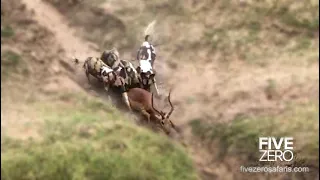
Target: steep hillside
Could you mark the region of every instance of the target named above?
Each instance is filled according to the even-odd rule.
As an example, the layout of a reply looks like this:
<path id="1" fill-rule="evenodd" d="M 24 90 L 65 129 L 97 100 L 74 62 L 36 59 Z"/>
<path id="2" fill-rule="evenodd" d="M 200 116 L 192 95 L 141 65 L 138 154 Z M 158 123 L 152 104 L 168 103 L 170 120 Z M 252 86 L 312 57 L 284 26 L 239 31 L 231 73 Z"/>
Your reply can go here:
<path id="1" fill-rule="evenodd" d="M 1 179 L 128 179 L 132 178 L 141 179 L 197 179 L 193 164 L 183 147 L 163 136 L 153 133 L 149 130 L 139 127 L 132 122 L 133 118 L 120 112 L 109 103 L 88 94 L 86 90 L 79 86 L 80 82 L 73 80 L 74 72 L 78 72 L 66 60 L 68 53 L 72 53 L 61 40 L 62 35 L 48 28 L 39 19 L 39 12 L 29 11 L 30 4 L 25 5 L 19 0 L 1 1 L 1 81 L 1 97 L 2 103 L 1 114 Z M 50 11 L 46 11 L 46 15 L 50 17 Z"/>
<path id="2" fill-rule="evenodd" d="M 144 28 L 153 20 L 157 20 L 155 31 L 151 35 L 153 44 L 157 44 L 157 55 L 156 68 L 162 84 L 161 89 L 164 94 L 168 88 L 174 87 L 173 102 L 178 108 L 173 115 L 176 121 L 183 129 L 183 142 L 187 144 L 204 179 L 242 179 L 264 177 L 266 174 L 247 174 L 239 173 L 239 164 L 251 163 L 250 159 L 241 159 L 242 156 L 255 156 L 253 152 L 246 149 L 235 153 L 229 153 L 221 159 L 217 160 L 221 152 L 239 148 L 242 143 L 253 142 L 261 135 L 282 135 L 295 136 L 299 141 L 306 136 L 311 137 L 306 143 L 298 143 L 297 149 L 308 147 L 305 153 L 301 153 L 301 157 L 313 169 L 313 173 L 305 174 L 288 174 L 272 175 L 273 178 L 285 179 L 289 177 L 299 179 L 314 177 L 317 173 L 318 145 L 318 117 L 316 110 L 319 106 L 319 77 L 319 54 L 317 50 L 319 46 L 319 5 L 317 1 L 293 1 L 289 0 L 281 1 L 205 1 L 201 2 L 189 1 L 145 1 L 141 0 L 125 1 L 74 1 L 70 2 L 47 0 L 68 18 L 71 26 L 75 28 L 80 36 L 97 44 L 99 50 L 108 49 L 114 46 L 120 49 L 121 55 L 124 59 L 133 59 L 137 48 L 142 41 Z M 227 144 L 239 138 L 239 143 Z M 116 28 L 121 37 L 116 33 L 112 33 Z M 294 127 L 304 127 L 297 131 Z M 259 128 L 260 122 L 262 127 L 266 126 L 269 128 Z M 226 130 L 230 126 L 230 133 Z M 312 158 L 307 157 L 310 152 Z M 279 123 L 283 126 L 280 130 Z M 272 124 L 267 123 L 272 120 Z"/>
<path id="3" fill-rule="evenodd" d="M 166 1 L 124 0 L 98 1 L 22 0 L 34 13 L 32 19 L 48 29 L 49 34 L 35 33 L 41 37 L 34 43 L 11 39 L 17 38 L 14 26 L 21 26 L 24 31 L 26 23 L 2 24 L 2 34 L 8 38 L 1 38 L 3 46 L 8 46 L 11 52 L 1 54 L 12 61 L 1 60 L 7 67 L 22 73 L 28 72 L 35 79 L 34 84 L 22 85 L 26 80 L 20 77 L 20 81 L 15 80 L 16 74 L 10 73 L 6 86 L 2 86 L 2 93 L 11 85 L 19 90 L 7 91 L 7 107 L 13 102 L 21 102 L 21 107 L 25 106 L 25 101 L 21 101 L 26 93 L 20 92 L 31 92 L 28 98 L 58 100 L 70 105 L 76 102 L 65 95 L 49 95 L 43 90 L 51 90 L 56 88 L 55 92 L 65 92 L 59 84 L 65 84 L 66 90 L 71 83 L 72 94 L 83 90 L 77 84 L 96 96 L 103 97 L 103 91 L 99 91 L 97 87 L 88 87 L 81 70 L 75 69 L 68 62 L 68 58 L 75 55 L 81 58 L 99 54 L 102 50 L 117 46 L 123 59 L 134 59 L 137 48 L 143 39 L 144 28 L 152 21 L 156 20 L 155 31 L 151 34 L 152 42 L 157 45 L 157 54 L 156 67 L 161 85 L 161 92 L 166 94 L 168 88 L 174 88 L 172 99 L 177 108 L 173 114 L 173 119 L 183 130 L 181 142 L 186 145 L 200 173 L 202 179 L 313 179 L 318 175 L 319 123 L 318 109 L 319 105 L 319 27 L 319 2 L 314 0 L 302 1 L 285 0 L 281 1 L 222 0 L 210 1 L 186 1 L 176 0 Z M 311 173 L 253 174 L 239 173 L 240 165 L 256 165 L 257 153 L 252 149 L 258 149 L 255 144 L 259 136 L 291 136 L 295 138 L 295 151 L 298 157 L 291 166 L 309 166 Z M 41 49 L 36 51 L 37 55 L 29 60 L 26 67 L 31 67 L 32 71 L 16 68 L 20 58 L 34 53 L 15 55 L 23 48 Z M 19 114 L 41 124 L 42 121 L 31 117 L 40 117 L 27 108 Z M 34 45 L 52 36 L 50 32 L 54 33 L 55 42 L 45 42 L 47 49 L 44 50 Z M 15 110 L 1 109 L 13 119 L 22 119 L 13 114 L 19 106 L 15 105 Z M 59 74 L 59 80 L 44 81 L 45 77 L 55 77 L 54 73 Z M 129 134 L 126 146 L 137 147 L 129 144 L 134 142 Z M 74 119 L 81 119 L 90 115 L 78 114 Z M 92 105 L 93 110 L 89 109 L 90 114 L 101 106 Z M 181 169 L 181 178 L 189 169 Z M 67 134 L 64 140 L 72 142 Z M 54 56 L 54 60 L 41 62 Z M 2 121 L 3 127 L 11 127 Z M 110 116 L 108 112 L 99 117 Z M 38 58 L 41 63 L 33 63 Z M 9 74 L 2 69 L 1 74 Z M 35 87 L 43 87 L 38 92 Z M 93 128 L 93 133 L 101 130 Z M 76 131 L 70 130 L 78 138 Z M 177 179 L 169 175 L 167 179 Z M 90 116 L 86 119 L 96 120 Z M 10 126 L 15 128 L 16 122 Z M 15 98 L 20 101 L 11 101 Z M 20 131 L 10 133 L 15 134 Z"/>

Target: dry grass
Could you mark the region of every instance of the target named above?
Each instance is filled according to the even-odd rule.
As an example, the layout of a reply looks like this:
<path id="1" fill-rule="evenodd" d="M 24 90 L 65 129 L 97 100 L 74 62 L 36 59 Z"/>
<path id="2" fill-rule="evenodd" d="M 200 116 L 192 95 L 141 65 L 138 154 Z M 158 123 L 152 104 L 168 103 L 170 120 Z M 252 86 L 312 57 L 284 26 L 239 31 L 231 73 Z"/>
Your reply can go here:
<path id="1" fill-rule="evenodd" d="M 318 145 L 319 141 L 318 130 L 319 132 L 318 111 L 319 106 L 315 104 L 307 104 L 305 105 L 293 106 L 278 115 L 256 116 L 252 117 L 240 116 L 238 117 L 230 123 L 219 123 L 207 124 L 200 120 L 195 120 L 191 121 L 192 131 L 201 141 L 212 153 L 211 162 L 221 163 L 222 162 L 232 167 L 233 173 L 237 176 L 237 169 L 241 166 L 274 166 L 275 162 L 259 162 L 260 157 L 261 155 L 258 150 L 258 141 L 259 137 L 271 136 L 276 137 L 294 137 L 294 149 L 295 157 L 293 162 L 290 162 L 290 165 L 296 167 L 308 167 L 311 171 L 307 173 L 297 173 L 293 179 L 299 179 L 303 177 L 307 179 L 317 176 L 319 165 L 319 149 Z M 274 179 L 282 179 L 286 177 L 290 177 L 293 173 L 285 173 L 274 175 L 259 174 L 250 176 L 250 179 L 254 177 L 261 179 L 265 176 L 270 176 Z M 276 161 L 277 165 L 283 165 Z M 230 159 L 237 159 L 234 161 L 230 161 Z"/>
<path id="2" fill-rule="evenodd" d="M 23 141 L 4 133 L 1 138 L 1 151 L 2 179 L 32 179 L 36 178 L 43 179 L 72 179 L 76 178 L 99 179 L 129 179 L 133 178 L 142 179 L 197 179 L 192 163 L 182 147 L 172 142 L 164 136 L 160 136 L 140 127 L 129 121 L 117 110 L 108 104 L 83 94 L 75 94 L 69 95 L 67 100 L 63 95 L 55 97 L 56 101 L 39 102 L 33 103 L 31 109 L 39 112 L 39 117 L 43 123 L 41 124 L 32 124 L 33 131 L 38 130 L 38 136 L 41 138 L 33 138 Z"/>
<path id="3" fill-rule="evenodd" d="M 253 146 L 261 121 L 267 125 L 269 121 L 274 123 L 266 133 L 295 135 L 298 148 L 305 147 L 310 150 L 311 158 L 306 157 L 307 151 L 302 153 L 307 162 L 315 164 L 313 160 L 316 140 L 314 132 L 318 131 L 312 124 L 317 123 L 315 107 L 318 107 L 319 80 L 318 76 L 319 54 L 316 50 L 319 46 L 318 1 L 295 1 L 289 0 L 279 1 L 265 0 L 260 2 L 247 0 L 242 4 L 235 0 L 229 1 L 182 1 L 178 0 L 166 1 L 152 1 L 134 0 L 129 2 L 124 0 L 110 1 L 97 1 L 69 4 L 65 1 L 55 1 L 47 0 L 58 9 L 72 27 L 68 29 L 61 26 L 62 31 L 75 29 L 78 35 L 95 43 L 99 50 L 110 48 L 114 46 L 120 49 L 122 58 L 131 59 L 135 55 L 137 46 L 141 43 L 143 31 L 147 24 L 157 18 L 156 30 L 152 36 L 152 42 L 161 45 L 157 47 L 158 58 L 156 62 L 156 67 L 164 92 L 171 87 L 176 88 L 172 96 L 173 102 L 177 107 L 173 115 L 174 121 L 184 129 L 183 135 L 186 142 L 193 151 L 193 157 L 204 179 L 246 179 L 254 177 L 238 173 L 238 164 L 231 162 L 242 160 L 237 154 L 248 153 L 244 147 L 241 152 L 234 151 L 234 147 L 238 147 L 234 140 L 247 141 Z M 217 153 L 212 153 L 211 141 L 205 140 L 197 146 L 198 139 L 190 131 L 188 123 L 195 119 L 201 120 L 197 123 L 211 128 L 211 124 L 218 125 L 225 132 L 217 133 L 216 128 L 200 131 L 214 136 L 217 142 L 213 152 L 226 152 L 222 162 L 214 158 Z M 85 50 L 87 46 L 77 42 L 77 37 L 67 33 L 61 36 L 59 23 L 67 23 L 63 21 L 55 21 L 56 26 L 54 31 L 67 53 L 71 52 L 71 48 Z M 2 27 L 2 32 L 8 39 L 17 34 L 15 27 L 5 23 Z M 285 121 L 285 131 L 277 126 L 284 118 L 292 121 Z M 301 145 L 302 139 L 308 136 L 314 138 Z M 287 178 L 304 179 L 299 175 L 292 175 Z M 238 116 L 246 117 L 242 120 L 234 121 Z M 61 37 L 72 37 L 70 41 L 66 41 Z M 78 114 L 76 119 L 88 115 Z M 54 16 L 61 15 L 57 13 L 48 13 Z M 296 130 L 296 125 L 304 128 Z M 295 105 L 292 110 L 290 103 Z M 98 120 L 88 116 L 88 119 Z M 230 126 L 233 131 L 227 131 Z M 314 120 L 308 122 L 309 117 Z M 95 108 L 103 108 L 99 105 Z M 246 128 L 250 129 L 247 134 Z M 8 26 L 12 28 L 13 34 Z M 310 103 L 306 106 L 300 105 Z"/>
<path id="4" fill-rule="evenodd" d="M 6 48 L 1 49 L 1 75 L 6 75 L 6 79 L 1 82 L 1 101 L 2 105 L 1 112 L 1 179 L 99 179 L 197 179 L 193 164 L 183 148 L 179 145 L 170 141 L 167 137 L 155 134 L 148 130 L 137 126 L 110 104 L 90 96 L 68 76 L 68 66 L 61 65 L 63 54 L 51 31 L 33 21 L 26 10 L 19 0 L 2 2 L 2 34 L 1 45 Z M 30 73 L 24 74 L 25 68 Z"/>

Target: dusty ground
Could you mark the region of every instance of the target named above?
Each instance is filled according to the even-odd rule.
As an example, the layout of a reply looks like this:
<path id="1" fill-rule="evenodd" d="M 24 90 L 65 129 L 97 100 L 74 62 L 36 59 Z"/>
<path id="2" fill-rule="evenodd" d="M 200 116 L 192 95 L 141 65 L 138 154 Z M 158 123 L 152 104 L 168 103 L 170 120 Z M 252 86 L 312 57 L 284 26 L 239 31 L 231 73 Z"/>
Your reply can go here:
<path id="1" fill-rule="evenodd" d="M 84 3 L 75 5 L 66 2 L 57 9 L 51 4 L 46 1 L 38 0 L 21 0 L 25 6 L 21 5 L 21 10 L 31 10 L 30 17 L 34 21 L 14 25 L 30 29 L 30 34 L 24 34 L 22 29 L 19 37 L 12 42 L 4 40 L 5 44 L 2 48 L 3 52 L 6 48 L 23 50 L 25 45 L 33 47 L 34 52 L 29 52 L 27 67 L 29 69 L 28 82 L 23 81 L 20 88 L 9 88 L 17 85 L 7 81 L 2 88 L 2 105 L 7 108 L 2 108 L 1 127 L 13 135 L 21 137 L 35 136 L 31 127 L 24 125 L 31 121 L 38 122 L 36 113 L 24 102 L 39 100 L 45 100 L 47 96 L 58 91 L 86 91 L 93 95 L 103 96 L 97 87 L 90 87 L 87 83 L 81 68 L 70 63 L 72 55 L 81 58 L 89 56 L 98 56 L 102 49 L 113 46 L 118 47 L 124 59 L 133 59 L 135 51 L 141 40 L 143 30 L 148 23 L 157 18 L 159 28 L 155 31 L 154 40 L 161 44 L 157 48 L 158 58 L 156 62 L 156 68 L 158 72 L 163 94 L 173 87 L 172 102 L 177 107 L 172 116 L 175 122 L 183 129 L 182 140 L 187 146 L 204 177 L 231 179 L 235 178 L 233 174 L 225 175 L 230 169 L 225 165 L 210 162 L 210 158 L 206 158 L 212 153 L 203 148 L 194 138 L 187 123 L 195 119 L 210 122 L 231 121 L 240 115 L 260 115 L 277 114 L 286 108 L 288 103 L 301 104 L 312 102 L 318 103 L 319 93 L 319 68 L 318 59 L 319 55 L 315 50 L 319 45 L 318 34 L 315 34 L 310 46 L 300 54 L 277 50 L 283 47 L 274 46 L 269 42 L 276 38 L 283 39 L 282 35 L 275 37 L 266 36 L 266 42 L 260 46 L 264 54 L 252 45 L 249 51 L 261 55 L 254 58 L 263 60 L 253 62 L 237 55 L 247 51 L 240 49 L 233 53 L 223 51 L 217 47 L 221 51 L 213 50 L 203 43 L 202 33 L 206 31 L 211 25 L 223 27 L 223 15 L 210 11 L 210 15 L 204 16 L 201 11 L 207 12 L 204 3 L 188 1 L 183 9 L 178 2 L 176 6 L 168 2 L 154 2 L 153 7 L 160 13 L 154 14 L 143 13 L 151 7 L 150 2 L 138 1 L 131 3 L 124 1 L 109 1 L 102 4 L 97 1 L 96 9 Z M 33 33 L 42 33 L 47 38 L 43 40 L 32 39 Z M 182 11 L 188 13 L 191 8 L 195 16 L 186 15 L 186 20 L 178 12 Z M 12 17 L 25 19 L 19 16 L 19 10 L 15 10 Z M 167 11 L 177 12 L 177 15 L 166 16 Z M 222 3 L 217 3 L 213 9 L 222 8 Z M 140 4 L 133 14 L 128 14 L 134 10 L 134 4 Z M 271 20 L 267 21 L 265 26 L 272 25 Z M 39 24 L 41 28 L 33 28 L 35 23 Z M 301 30 L 289 30 L 303 34 Z M 259 36 L 264 36 L 267 32 L 262 32 Z M 232 33 L 229 38 L 237 35 Z M 98 19 L 101 15 L 106 18 Z"/>

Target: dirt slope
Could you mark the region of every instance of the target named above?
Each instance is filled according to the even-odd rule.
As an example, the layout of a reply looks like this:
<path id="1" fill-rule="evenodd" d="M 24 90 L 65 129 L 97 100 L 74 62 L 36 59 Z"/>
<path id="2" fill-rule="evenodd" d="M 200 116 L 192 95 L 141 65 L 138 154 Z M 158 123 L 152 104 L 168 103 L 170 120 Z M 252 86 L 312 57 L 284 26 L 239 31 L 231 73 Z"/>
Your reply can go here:
<path id="1" fill-rule="evenodd" d="M 263 1 L 256 3 L 249 1 L 239 5 L 239 1 L 216 1 L 212 2 L 174 1 L 156 1 L 148 2 L 137 0 L 130 3 L 126 1 L 108 1 L 100 4 L 81 2 L 70 3 L 47 0 L 66 16 L 72 25 L 82 37 L 97 43 L 101 49 L 117 46 L 125 59 L 132 59 L 136 47 L 141 41 L 141 35 L 146 25 L 157 18 L 156 31 L 152 35 L 154 44 L 162 44 L 157 47 L 157 55 L 156 68 L 163 84 L 161 88 L 164 94 L 168 92 L 168 88 L 175 88 L 171 99 L 176 106 L 176 110 L 173 114 L 174 121 L 182 127 L 184 140 L 205 178 L 234 179 L 238 178 L 237 170 L 227 163 L 218 163 L 211 159 L 215 153 L 205 148 L 193 136 L 187 123 L 193 120 L 212 123 L 223 122 L 229 122 L 240 116 L 270 116 L 280 114 L 288 108 L 288 104 L 299 104 L 318 103 L 319 86 L 318 53 L 313 50 L 319 48 L 316 22 L 316 18 L 311 19 L 305 30 L 299 21 L 293 18 L 292 13 L 305 4 L 293 3 L 292 7 L 289 0 L 272 7 L 272 3 L 268 1 Z M 121 20 L 125 30 L 120 28 L 124 35 L 111 43 L 108 29 L 118 28 L 102 23 L 101 17 L 111 15 Z M 102 24 L 94 27 L 106 30 L 99 34 L 89 33 L 93 30 L 81 30 L 88 29 L 99 22 Z M 97 23 L 81 22 L 77 19 L 90 15 L 88 19 Z M 309 17 L 302 8 L 301 16 Z M 90 13 L 94 9 L 101 14 Z M 226 177 L 230 170 L 236 171 Z M 290 7 L 286 15 L 286 6 Z M 312 11 L 318 9 L 313 6 Z M 122 39 L 129 39 L 128 43 Z M 94 37 L 98 34 L 99 40 Z M 263 17 L 265 11 L 267 16 Z"/>
<path id="2" fill-rule="evenodd" d="M 68 26 L 68 21 L 53 7 L 48 4 L 43 2 L 44 1 L 38 0 L 32 1 L 22 0 L 23 3 L 26 4 L 26 7 L 34 12 L 34 19 L 41 25 L 48 29 L 54 33 L 55 37 L 62 47 L 67 57 L 71 57 L 76 54 L 80 58 L 84 58 L 87 56 L 94 56 L 98 53 L 93 50 L 89 43 L 79 38 L 74 35 L 74 30 Z"/>
<path id="3" fill-rule="evenodd" d="M 196 3 L 192 5 L 191 1 L 186 4 L 187 9 L 197 6 L 193 12 L 196 16 L 185 21 L 181 19 L 179 2 L 175 5 L 168 2 L 156 3 L 152 6 L 158 9 L 161 15 L 149 14 L 150 3 L 143 3 L 138 12 L 129 14 L 122 12 L 132 12 L 131 3 L 109 1 L 103 4 L 97 4 L 101 9 L 93 19 L 106 12 L 116 15 L 129 30 L 133 34 L 126 33 L 116 44 L 120 49 L 125 59 L 131 59 L 133 50 L 139 42 L 139 38 L 131 37 L 136 33 L 140 33 L 148 22 L 159 16 L 164 18 L 159 25 L 161 32 L 159 36 L 166 43 L 157 48 L 158 56 L 156 67 L 162 83 L 163 94 L 167 93 L 169 88 L 174 87 L 172 98 L 173 102 L 177 107 L 173 117 L 174 121 L 184 129 L 183 133 L 184 141 L 188 146 L 191 153 L 200 170 L 209 174 L 208 178 L 216 177 L 220 178 L 233 179 L 235 175 L 225 176 L 229 170 L 227 166 L 223 164 L 219 167 L 214 167 L 210 161 L 210 152 L 197 143 L 190 131 L 189 122 L 195 119 L 200 119 L 205 122 L 228 122 L 243 114 L 250 116 L 263 115 L 270 115 L 279 113 L 285 109 L 288 103 L 301 104 L 313 102 L 318 104 L 319 86 L 318 54 L 313 49 L 318 48 L 318 37 L 311 41 L 310 48 L 304 51 L 302 56 L 292 55 L 287 52 L 283 53 L 277 49 L 284 48 L 271 45 L 269 49 L 264 47 L 271 43 L 267 40 L 262 48 L 270 54 L 263 54 L 255 59 L 267 59 L 265 64 L 255 64 L 249 63 L 236 55 L 244 52 L 230 47 L 224 48 L 235 50 L 230 56 L 223 53 L 223 47 L 216 47 L 219 51 L 212 50 L 207 44 L 203 45 L 201 34 L 211 27 L 210 17 L 217 16 L 215 25 L 225 28 L 222 19 L 226 17 L 214 12 L 205 18 L 202 13 L 208 12 L 205 8 L 206 4 Z M 109 40 L 114 37 L 108 34 L 103 37 L 97 36 L 104 41 L 95 44 L 88 42 L 85 37 L 95 34 L 90 29 L 92 25 L 79 22 L 75 23 L 68 12 L 60 7 L 55 8 L 46 1 L 36 0 L 31 1 L 22 0 L 26 7 L 34 12 L 34 20 L 46 28 L 51 30 L 61 49 L 52 53 L 59 55 L 60 59 L 56 66 L 60 67 L 60 79 L 55 81 L 51 80 L 47 87 L 51 89 L 63 83 L 73 85 L 73 80 L 64 80 L 64 78 L 73 79 L 83 87 L 87 89 L 88 85 L 80 68 L 74 68 L 69 59 L 74 55 L 80 58 L 84 58 L 88 56 L 97 56 L 102 49 L 112 44 Z M 71 4 L 70 8 L 76 17 L 84 17 L 83 13 L 92 14 L 85 11 L 77 12 L 78 7 Z M 174 16 L 165 16 L 168 10 L 178 14 Z M 213 6 L 217 10 L 222 7 L 221 1 Z M 276 37 L 264 37 L 267 32 L 263 32 L 259 35 L 267 39 L 271 39 Z M 238 34 L 230 34 L 230 42 Z M 250 51 L 260 51 L 252 45 Z M 219 59 L 224 59 L 230 63 L 219 62 Z M 234 8 L 235 1 L 229 7 Z M 175 27 L 171 27 L 171 23 L 176 23 Z M 105 28 L 105 24 L 101 24 L 101 29 Z M 132 38 L 128 41 L 122 40 L 126 38 Z M 281 35 L 275 33 L 281 40 Z M 48 63 L 47 67 L 54 67 Z M 95 88 L 95 92 L 102 93 Z M 218 43 L 225 44 L 224 40 Z M 203 23 L 199 19 L 205 19 Z M 270 53 L 276 51 L 276 55 Z"/>
<path id="4" fill-rule="evenodd" d="M 37 123 L 42 123 L 39 119 L 38 110 L 33 109 L 31 103 L 46 100 L 59 91 L 70 92 L 84 92 L 80 86 L 68 77 L 70 69 L 69 64 L 65 63 L 65 57 L 62 46 L 56 43 L 56 38 L 53 33 L 33 19 L 34 15 L 27 10 L 26 6 L 17 1 L 11 1 L 9 2 L 3 2 L 3 8 L 10 8 L 8 9 L 2 9 L 2 36 L 1 41 L 2 47 L 1 51 L 2 57 L 1 63 L 3 67 L 1 69 L 2 79 L 1 83 L 2 101 L 2 106 L 1 127 L 4 133 L 8 135 L 25 139 L 32 137 L 37 137 L 35 128 Z"/>

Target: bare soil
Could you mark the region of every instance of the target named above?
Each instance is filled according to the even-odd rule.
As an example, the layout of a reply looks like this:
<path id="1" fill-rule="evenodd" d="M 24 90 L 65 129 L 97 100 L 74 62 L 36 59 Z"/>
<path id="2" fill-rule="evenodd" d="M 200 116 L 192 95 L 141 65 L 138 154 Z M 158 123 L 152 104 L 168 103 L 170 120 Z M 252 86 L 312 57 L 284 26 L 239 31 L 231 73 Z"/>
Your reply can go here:
<path id="1" fill-rule="evenodd" d="M 236 57 L 227 65 L 222 62 L 210 59 L 212 53 L 210 48 L 203 48 L 194 52 L 189 49 L 181 47 L 180 51 L 176 53 L 178 47 L 183 46 L 183 41 L 202 41 L 196 34 L 204 31 L 203 24 L 197 23 L 197 16 L 190 24 L 177 23 L 175 31 L 162 21 L 163 29 L 162 33 L 164 44 L 157 48 L 158 57 L 155 67 L 159 75 L 160 87 L 162 92 L 165 96 L 170 88 L 174 88 L 172 99 L 176 109 L 172 116 L 173 120 L 183 129 L 181 141 L 186 145 L 204 179 L 236 179 L 233 174 L 228 173 L 230 170 L 227 165 L 214 163 L 210 162 L 210 153 L 191 134 L 188 122 L 195 119 L 210 122 L 232 121 L 237 115 L 265 115 L 278 113 L 285 109 L 288 103 L 301 104 L 311 102 L 318 103 L 319 93 L 319 64 L 317 60 L 307 63 L 301 59 L 314 58 L 313 54 L 300 57 L 287 54 L 269 58 L 271 63 L 265 66 L 260 66 L 249 64 Z M 125 40 L 124 36 L 130 29 L 129 24 L 135 20 L 127 14 L 117 16 L 121 9 L 130 8 L 131 3 L 127 4 L 120 0 L 117 5 L 112 1 L 103 4 L 99 4 L 99 8 L 90 8 L 83 4 L 74 6 L 71 1 L 67 1 L 63 4 L 39 0 L 1 1 L 2 9 L 2 15 L 18 23 L 5 22 L 12 26 L 15 31 L 15 38 L 11 40 L 1 39 L 2 51 L 11 50 L 23 55 L 24 66 L 29 73 L 24 77 L 10 77 L 9 81 L 1 82 L 2 102 L 1 115 L 1 128 L 13 136 L 23 138 L 36 137 L 36 131 L 30 123 L 40 123 L 37 113 L 29 104 L 33 101 L 45 100 L 53 94 L 61 92 L 84 92 L 105 98 L 103 90 L 97 85 L 89 85 L 80 66 L 75 66 L 71 61 L 71 57 L 75 56 L 83 59 L 89 56 L 99 56 L 103 46 L 119 47 L 124 59 L 132 59 L 136 47 L 142 40 L 139 35 L 136 39 Z M 171 23 L 175 22 L 180 17 L 164 17 Z M 86 37 L 88 33 L 96 34 L 97 38 Z M 141 33 L 144 27 L 140 29 L 131 29 L 135 32 Z M 165 10 L 159 2 L 159 8 L 161 12 Z M 105 19 L 97 19 L 97 17 L 106 15 Z M 11 13 L 7 10 L 3 8 L 13 8 Z M 197 7 L 201 8 L 201 3 L 197 3 Z M 218 59 L 221 55 L 217 56 L 212 59 Z M 134 17 L 139 17 L 136 13 Z"/>

